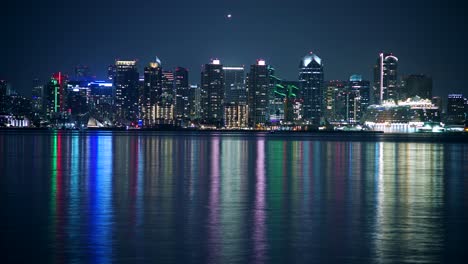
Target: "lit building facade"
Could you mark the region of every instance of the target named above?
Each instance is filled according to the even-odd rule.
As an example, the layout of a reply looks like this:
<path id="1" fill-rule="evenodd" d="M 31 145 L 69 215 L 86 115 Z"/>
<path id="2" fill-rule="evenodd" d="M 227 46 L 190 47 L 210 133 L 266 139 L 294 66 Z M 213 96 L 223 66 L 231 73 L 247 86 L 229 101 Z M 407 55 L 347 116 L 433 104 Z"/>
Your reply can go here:
<path id="1" fill-rule="evenodd" d="M 114 79 L 114 83 L 116 94 L 115 107 L 116 105 L 116 118 L 119 123 L 136 122 L 138 115 L 138 105 L 139 77 L 137 69 L 136 61 L 133 60 L 129 61 L 121 61 L 119 60 L 115 62 L 116 72 Z"/>
<path id="2" fill-rule="evenodd" d="M 67 104 L 68 112 L 73 116 L 83 115 L 89 111 L 88 107 L 90 102 L 89 97 L 90 99 L 90 90 L 86 82 L 78 81 L 69 81 L 67 85 Z"/>
<path id="3" fill-rule="evenodd" d="M 225 105 L 225 111 L 224 109 L 225 116 L 224 121 L 225 119 L 225 127 L 230 128 L 246 128 L 248 125 L 248 106 L 244 103 L 231 103 Z"/>
<path id="4" fill-rule="evenodd" d="M 48 116 L 52 117 L 62 113 L 63 115 L 67 110 L 67 89 L 68 77 L 60 72 L 53 74 L 51 79 L 46 86 L 46 96 L 45 94 L 46 103 L 45 103 Z"/>
<path id="5" fill-rule="evenodd" d="M 311 52 L 302 58 L 299 65 L 299 77 L 301 97 L 303 104 L 303 120 L 314 125 L 319 125 L 321 121 L 322 113 L 323 94 L 322 94 L 324 82 L 324 71 L 322 59 L 315 54 Z"/>
<path id="6" fill-rule="evenodd" d="M 268 68 L 265 61 L 260 59 L 256 64 L 250 66 L 250 71 L 247 77 L 247 86 L 249 117 L 248 115 L 250 127 L 264 126 L 269 120 L 269 107 L 270 91 L 268 72 Z"/>
<path id="7" fill-rule="evenodd" d="M 149 65 L 145 67 L 144 72 L 144 82 L 143 86 L 141 90 L 140 99 L 140 118 L 142 121 L 144 126 L 152 126 L 156 124 L 156 117 L 155 112 L 158 100 L 161 96 L 162 92 L 162 71 L 161 64 L 160 60 L 156 58 L 156 61 L 149 63 Z"/>
<path id="8" fill-rule="evenodd" d="M 98 119 L 105 123 L 110 124 L 114 116 L 115 94 L 115 87 L 111 81 L 94 81 L 87 84 L 89 89 L 90 94 L 89 101 L 90 115 L 96 119 Z"/>
<path id="9" fill-rule="evenodd" d="M 194 84 L 191 84 L 189 90 L 189 116 L 192 121 L 195 120 L 199 120 L 200 118 L 200 110 L 201 94 L 201 90 L 199 86 Z"/>
<path id="10" fill-rule="evenodd" d="M 224 111 L 224 91 L 225 87 L 224 80 L 224 73 L 223 66 L 219 59 L 213 59 L 210 64 L 205 64 L 201 74 L 201 123 L 204 124 L 218 127 L 223 125 Z"/>
<path id="11" fill-rule="evenodd" d="M 386 100 L 397 100 L 399 96 L 397 91 L 398 85 L 397 75 L 398 63 L 398 58 L 390 53 L 380 53 L 376 63 L 374 67 L 374 75 L 373 96 L 374 104 L 380 104 Z"/>
<path id="12" fill-rule="evenodd" d="M 448 95 L 447 106 L 447 118 L 446 122 L 450 124 L 462 124 L 465 120 L 465 101 L 463 95 L 464 94 L 450 94 Z"/>
<path id="13" fill-rule="evenodd" d="M 34 79 L 33 82 L 31 101 L 32 110 L 34 114 L 38 115 L 42 114 L 43 110 L 44 98 L 44 86 L 40 84 L 40 83 L 39 79 Z"/>
<path id="14" fill-rule="evenodd" d="M 174 76 L 175 88 L 175 111 L 176 119 L 188 119 L 190 110 L 189 99 L 189 73 L 187 69 L 182 67 L 176 67 Z"/>
<path id="15" fill-rule="evenodd" d="M 245 84 L 245 71 L 243 66 L 223 66 L 224 73 L 225 91 L 225 104 L 238 103 L 247 103 L 247 96 Z"/>
<path id="16" fill-rule="evenodd" d="M 361 120 L 364 113 L 367 109 L 370 104 L 370 82 L 362 79 L 362 75 L 352 75 L 349 80 L 347 86 L 346 115 L 346 119 L 348 123 L 357 123 Z"/>
<path id="17" fill-rule="evenodd" d="M 331 80 L 333 81 L 328 81 L 326 85 L 325 84 L 324 99 L 325 104 L 324 111 L 324 116 L 326 121 L 331 123 L 340 122 L 345 122 L 347 114 L 346 109 L 348 103 L 347 100 L 348 99 L 346 86 L 346 82 L 335 80 Z"/>

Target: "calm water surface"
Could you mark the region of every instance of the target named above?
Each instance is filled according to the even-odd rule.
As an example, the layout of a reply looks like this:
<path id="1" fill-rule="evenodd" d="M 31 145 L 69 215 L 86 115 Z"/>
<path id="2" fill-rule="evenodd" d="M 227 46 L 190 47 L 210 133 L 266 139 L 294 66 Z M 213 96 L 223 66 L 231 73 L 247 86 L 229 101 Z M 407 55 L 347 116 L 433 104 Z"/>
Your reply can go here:
<path id="1" fill-rule="evenodd" d="M 181 133 L 140 133 L 0 132 L 0 232 L 6 262 L 89 263 L 326 263 L 387 263 L 418 262 L 423 263 L 460 262 L 466 256 L 468 227 L 468 144 L 461 142 L 442 142 L 436 139 L 400 136 L 326 136 L 251 134 Z"/>

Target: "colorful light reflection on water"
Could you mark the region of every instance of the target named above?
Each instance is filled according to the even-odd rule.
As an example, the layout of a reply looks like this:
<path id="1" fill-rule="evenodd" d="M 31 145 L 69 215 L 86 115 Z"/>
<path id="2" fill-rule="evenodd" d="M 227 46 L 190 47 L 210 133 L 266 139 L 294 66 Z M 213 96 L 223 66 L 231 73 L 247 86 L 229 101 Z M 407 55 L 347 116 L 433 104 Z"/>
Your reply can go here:
<path id="1" fill-rule="evenodd" d="M 10 260 L 41 260 L 52 263 L 71 262 L 83 263 L 136 262 L 206 262 L 210 263 L 323 262 L 437 262 L 448 261 L 462 255 L 468 223 L 468 144 L 452 143 L 358 141 L 274 137 L 260 134 L 255 136 L 229 135 L 90 133 L 53 132 L 38 134 L 0 135 L 1 202 L 2 208 L 2 237 L 8 241 Z M 26 250 L 31 254 L 20 254 Z"/>

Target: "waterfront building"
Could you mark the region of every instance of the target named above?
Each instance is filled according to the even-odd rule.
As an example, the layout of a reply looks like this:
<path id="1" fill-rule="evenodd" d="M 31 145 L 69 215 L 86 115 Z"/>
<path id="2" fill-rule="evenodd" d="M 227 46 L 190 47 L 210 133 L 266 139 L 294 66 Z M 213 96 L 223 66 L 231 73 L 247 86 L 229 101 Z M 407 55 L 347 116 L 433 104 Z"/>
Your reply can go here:
<path id="1" fill-rule="evenodd" d="M 332 80 L 327 82 L 325 86 L 324 98 L 325 106 L 324 116 L 326 121 L 330 123 L 337 123 L 346 122 L 346 118 L 347 114 L 346 110 L 347 104 L 348 106 L 347 97 L 346 82 L 336 80 Z"/>
<path id="2" fill-rule="evenodd" d="M 397 100 L 399 96 L 398 95 L 397 86 L 398 88 L 397 72 L 398 66 L 398 58 L 391 53 L 380 53 L 374 68 L 373 102 L 375 104 L 380 104 L 387 100 Z"/>
<path id="3" fill-rule="evenodd" d="M 182 67 L 176 67 L 174 76 L 175 96 L 175 115 L 177 119 L 185 119 L 185 120 L 189 119 L 189 73 L 187 69 Z"/>
<path id="4" fill-rule="evenodd" d="M 251 65 L 250 70 L 247 77 L 247 92 L 249 114 L 248 116 L 249 120 L 249 124 L 251 127 L 264 126 L 269 120 L 269 105 L 268 105 L 270 97 L 269 88 L 270 88 L 269 84 L 268 69 L 265 60 L 259 59 L 256 64 Z"/>
<path id="5" fill-rule="evenodd" d="M 87 82 L 81 81 L 69 81 L 67 84 L 67 110 L 70 115 L 75 117 L 89 112 L 90 94 L 90 90 Z"/>
<path id="6" fill-rule="evenodd" d="M 446 122 L 449 124 L 462 124 L 465 120 L 466 119 L 465 114 L 465 100 L 463 96 L 463 94 L 449 94 L 448 96 L 447 105 L 447 109 L 446 116 L 447 114 Z"/>
<path id="7" fill-rule="evenodd" d="M 285 99 L 287 92 L 285 86 L 284 88 L 283 80 L 276 76 L 275 70 L 272 66 L 268 66 L 269 88 L 270 93 L 269 98 L 269 117 L 271 125 L 278 124 L 284 120 L 285 114 Z"/>
<path id="8" fill-rule="evenodd" d="M 225 109 L 224 111 L 225 115 L 224 119 L 225 121 L 225 127 L 230 128 L 246 128 L 248 125 L 248 106 L 244 103 L 230 103 L 225 105 Z"/>
<path id="9" fill-rule="evenodd" d="M 139 80 L 139 75 L 137 69 L 136 60 L 129 60 L 125 61 L 121 60 L 117 60 L 115 64 L 116 69 L 116 73 L 114 79 L 114 83 L 116 94 L 115 107 L 116 105 L 116 120 L 121 124 L 128 124 L 131 122 L 136 122 L 138 114 L 138 102 Z"/>
<path id="10" fill-rule="evenodd" d="M 201 119 L 200 118 L 200 110 L 201 90 L 199 86 L 200 85 L 192 84 L 189 89 L 189 117 L 192 121 Z"/>
<path id="11" fill-rule="evenodd" d="M 115 87 L 111 81 L 107 80 L 108 81 L 97 81 L 89 82 L 87 85 L 89 89 L 90 96 L 89 97 L 89 102 L 90 116 L 104 124 L 108 125 L 112 124 L 112 120 L 114 116 L 115 92 Z"/>
<path id="12" fill-rule="evenodd" d="M 156 124 L 156 117 L 155 113 L 158 100 L 161 96 L 162 92 L 162 71 L 161 62 L 158 58 L 153 62 L 149 63 L 149 65 L 145 67 L 144 72 L 144 81 L 140 96 L 140 118 L 144 126 L 152 126 Z"/>
<path id="13" fill-rule="evenodd" d="M 201 123 L 207 125 L 220 127 L 223 123 L 224 113 L 224 90 L 225 90 L 223 65 L 221 63 L 219 59 L 213 59 L 210 64 L 205 64 L 202 71 L 201 76 Z"/>
<path id="14" fill-rule="evenodd" d="M 348 123 L 358 123 L 361 119 L 364 113 L 367 109 L 370 103 L 370 82 L 362 79 L 362 75 L 352 75 L 349 80 L 347 84 L 346 115 L 346 119 Z"/>
<path id="15" fill-rule="evenodd" d="M 323 94 L 322 95 L 324 80 L 324 71 L 322 59 L 315 54 L 311 52 L 302 58 L 299 65 L 299 77 L 301 97 L 303 104 L 303 118 L 305 122 L 315 125 L 319 125 L 321 123 Z"/>
<path id="16" fill-rule="evenodd" d="M 171 70 L 162 70 L 161 90 L 161 94 L 157 101 L 157 108 L 154 114 L 156 115 L 157 123 L 160 124 L 173 124 L 174 122 L 175 89 L 174 87 L 175 83 L 174 72 Z"/>
<path id="17" fill-rule="evenodd" d="M 411 98 L 417 96 L 421 98 L 427 99 L 431 99 L 432 97 L 433 82 L 431 77 L 425 75 L 419 74 L 408 75 L 403 77 L 402 87 L 400 89 L 400 99 L 405 100 L 403 99 Z"/>
<path id="18" fill-rule="evenodd" d="M 45 96 L 46 101 L 45 106 L 46 104 L 46 112 L 50 118 L 67 112 L 67 89 L 68 77 L 60 72 L 53 74 L 51 80 L 47 83 L 46 88 Z"/>
<path id="19" fill-rule="evenodd" d="M 35 114 L 39 115 L 43 112 L 44 87 L 45 86 L 41 85 L 39 79 L 33 79 L 33 84 L 31 96 L 32 110 Z"/>
<path id="20" fill-rule="evenodd" d="M 225 104 L 237 103 L 241 103 L 247 104 L 247 96 L 245 82 L 245 73 L 244 66 L 223 66 L 224 73 L 225 93 Z"/>

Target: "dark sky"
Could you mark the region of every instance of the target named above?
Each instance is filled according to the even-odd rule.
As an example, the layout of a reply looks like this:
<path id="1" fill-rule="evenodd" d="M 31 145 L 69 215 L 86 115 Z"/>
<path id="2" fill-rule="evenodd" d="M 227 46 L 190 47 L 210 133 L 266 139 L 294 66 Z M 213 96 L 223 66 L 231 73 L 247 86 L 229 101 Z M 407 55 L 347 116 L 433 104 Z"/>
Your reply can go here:
<path id="1" fill-rule="evenodd" d="M 447 92 L 463 92 L 468 94 L 466 58 L 468 19 L 465 15 L 468 10 L 461 1 L 426 1 L 330 0 L 324 1 L 302 0 L 280 0 L 183 1 L 97 0 L 63 1 L 44 0 L 35 2 L 10 1 L 1 4 L 1 49 L 0 78 L 8 80 L 21 93 L 29 95 L 33 78 L 40 78 L 44 83 L 53 72 L 61 71 L 72 75 L 74 65 L 84 64 L 89 66 L 93 74 L 100 78 L 106 77 L 106 67 L 117 59 L 138 59 L 140 68 L 157 56 L 161 59 L 164 67 L 184 66 L 190 69 L 190 83 L 199 83 L 201 65 L 218 56 L 225 65 L 250 65 L 258 58 L 263 58 L 278 70 L 278 76 L 293 80 L 297 78 L 299 59 L 309 51 L 314 52 L 324 60 L 326 79 L 347 79 L 349 75 L 357 73 L 372 81 L 372 68 L 380 51 L 393 52 L 400 60 L 399 74 L 422 73 L 430 75 L 434 78 L 434 94 L 446 96 Z M 232 13 L 232 20 L 224 18 L 228 13 Z"/>

